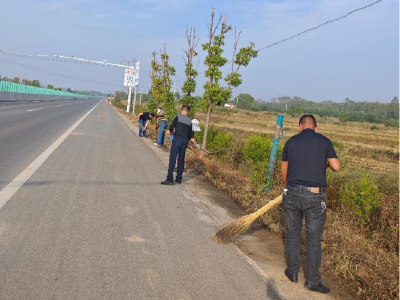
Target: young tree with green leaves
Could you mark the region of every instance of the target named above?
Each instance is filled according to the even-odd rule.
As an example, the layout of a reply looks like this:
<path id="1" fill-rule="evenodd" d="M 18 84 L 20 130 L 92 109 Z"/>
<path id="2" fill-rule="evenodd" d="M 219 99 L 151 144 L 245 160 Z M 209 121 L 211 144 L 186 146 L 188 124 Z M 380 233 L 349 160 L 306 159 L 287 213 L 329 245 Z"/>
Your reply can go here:
<path id="1" fill-rule="evenodd" d="M 152 51 L 151 70 L 151 99 L 148 104 L 148 109 L 152 111 L 156 111 L 161 102 L 161 84 L 162 82 L 160 78 L 160 73 L 161 67 L 156 57 L 158 53 L 154 51 L 153 53 Z"/>
<path id="2" fill-rule="evenodd" d="M 206 21 L 208 29 L 208 42 L 202 45 L 203 50 L 208 52 L 203 64 L 209 67 L 204 74 L 208 77 L 208 82 L 205 83 L 204 88 L 203 100 L 201 106 L 207 111 L 205 129 L 204 131 L 202 148 L 206 150 L 207 144 L 207 139 L 210 120 L 212 110 L 214 105 L 222 105 L 231 97 L 231 90 L 219 86 L 219 81 L 222 77 L 222 73 L 219 69 L 226 64 L 227 60 L 226 58 L 222 57 L 225 35 L 231 30 L 231 26 L 226 25 L 227 17 L 221 15 L 215 25 L 215 9 L 213 7 L 210 21 Z M 218 29 L 220 29 L 219 35 L 215 33 Z"/>
<path id="3" fill-rule="evenodd" d="M 165 113 L 168 119 L 170 120 L 174 117 L 177 112 L 176 110 L 175 103 L 174 94 L 170 91 L 173 83 L 171 77 L 175 75 L 175 68 L 169 64 L 169 57 L 166 52 L 166 48 L 164 44 L 164 51 L 160 55 L 160 61 L 158 61 L 156 57 L 158 53 L 154 52 L 152 53 L 153 57 L 151 64 L 152 97 L 148 105 L 149 110 L 156 111 L 158 107 L 162 106 Z"/>
<path id="4" fill-rule="evenodd" d="M 213 107 L 223 105 L 231 98 L 231 92 L 233 87 L 238 87 L 242 82 L 241 76 L 238 72 L 241 66 L 247 66 L 252 58 L 257 57 L 258 51 L 254 49 L 255 45 L 253 42 L 247 47 L 241 48 L 237 53 L 237 47 L 240 37 L 240 32 L 237 36 L 235 27 L 235 39 L 233 56 L 232 61 L 232 71 L 224 79 L 228 85 L 227 87 L 221 87 L 219 81 L 222 77 L 222 71 L 219 69 L 227 63 L 227 59 L 222 56 L 225 36 L 233 28 L 226 24 L 227 20 L 227 16 L 221 16 L 215 23 L 215 10 L 213 7 L 210 22 L 207 21 L 208 35 L 208 42 L 202 45 L 204 51 L 208 51 L 204 63 L 208 68 L 205 73 L 208 80 L 204 86 L 205 90 L 203 96 L 204 100 L 200 104 L 207 113 L 202 146 L 205 150 L 207 146 L 207 138 L 211 115 Z M 220 34 L 216 34 L 218 29 Z"/>
<path id="5" fill-rule="evenodd" d="M 228 84 L 228 88 L 230 89 L 233 87 L 238 87 L 243 81 L 241 78 L 241 74 L 237 73 L 242 66 L 247 67 L 249 64 L 252 58 L 256 58 L 258 56 L 258 52 L 255 48 L 255 43 L 250 41 L 249 46 L 240 48 L 237 53 L 237 47 L 241 34 L 241 30 L 237 35 L 236 26 L 235 28 L 235 36 L 234 49 L 231 62 L 231 73 L 224 79 Z"/>
<path id="6" fill-rule="evenodd" d="M 40 87 L 40 81 L 38 80 L 32 80 L 31 85 L 32 86 L 36 87 Z"/>
<path id="7" fill-rule="evenodd" d="M 161 55 L 161 78 L 162 82 L 161 89 L 162 95 L 161 100 L 163 109 L 170 123 L 173 118 L 177 113 L 175 102 L 175 96 L 173 92 L 171 92 L 171 88 L 173 83 L 171 77 L 175 75 L 175 68 L 169 64 L 169 57 L 166 51 L 166 47 L 164 44 L 164 51 Z"/>
<path id="8" fill-rule="evenodd" d="M 195 115 L 198 98 L 191 95 L 195 92 L 196 86 L 196 78 L 198 74 L 197 70 L 193 67 L 193 58 L 198 55 L 196 48 L 198 44 L 199 38 L 196 34 L 196 29 L 192 26 L 189 31 L 188 26 L 186 29 L 187 46 L 189 47 L 184 52 L 183 58 L 186 66 L 185 70 L 186 80 L 183 85 L 182 90 L 184 94 L 180 101 L 181 105 L 188 105 L 192 108 L 189 115 L 192 119 Z"/>

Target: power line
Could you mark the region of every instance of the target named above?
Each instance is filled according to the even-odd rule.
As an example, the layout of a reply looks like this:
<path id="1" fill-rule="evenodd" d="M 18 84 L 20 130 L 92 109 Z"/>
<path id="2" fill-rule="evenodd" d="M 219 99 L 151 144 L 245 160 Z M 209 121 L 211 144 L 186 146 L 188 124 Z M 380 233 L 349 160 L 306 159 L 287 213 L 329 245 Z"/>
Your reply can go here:
<path id="1" fill-rule="evenodd" d="M 327 21 L 316 26 L 308 29 L 301 32 L 279 41 L 261 48 L 257 50 L 259 52 L 285 42 L 292 39 L 304 34 L 308 32 L 316 30 L 324 26 L 335 22 L 345 18 L 350 15 L 358 11 L 363 10 L 376 4 L 384 0 L 377 0 L 377 1 L 356 9 L 334 19 Z M 185 80 L 186 78 L 182 79 L 176 81 L 179 82 Z M 204 71 L 199 73 L 199 74 L 203 74 L 207 71 Z M 231 61 L 226 62 L 230 64 Z"/>
<path id="2" fill-rule="evenodd" d="M 294 35 L 274 43 L 259 49 L 259 53 L 261 51 L 272 47 L 289 40 L 306 33 L 312 31 L 316 30 L 321 27 L 340 20 L 345 18 L 350 15 L 358 11 L 363 10 L 376 4 L 384 0 L 379 0 L 359 8 L 345 14 L 341 16 L 323 23 L 309 29 L 303 31 Z"/>
<path id="3" fill-rule="evenodd" d="M 4 49 L 0 47 L 0 54 L 18 57 L 27 58 L 33 58 L 41 60 L 52 61 L 73 63 L 84 64 L 95 65 L 99 65 L 107 67 L 113 67 L 132 68 L 132 66 L 119 64 L 111 63 L 106 60 L 98 61 L 89 59 L 79 58 L 72 56 L 67 56 L 55 54 L 56 55 L 43 55 L 29 54 L 10 51 Z"/>
<path id="4" fill-rule="evenodd" d="M 116 87 L 121 88 L 121 86 L 119 86 L 107 83 L 86 79 L 81 78 L 74 76 L 56 72 L 36 67 L 34 67 L 20 63 L 3 58 L 0 58 L 0 62 L 4 62 L 4 63 L 27 69 L 47 74 L 53 75 L 53 76 L 65 78 L 82 82 L 90 83 L 105 86 Z"/>

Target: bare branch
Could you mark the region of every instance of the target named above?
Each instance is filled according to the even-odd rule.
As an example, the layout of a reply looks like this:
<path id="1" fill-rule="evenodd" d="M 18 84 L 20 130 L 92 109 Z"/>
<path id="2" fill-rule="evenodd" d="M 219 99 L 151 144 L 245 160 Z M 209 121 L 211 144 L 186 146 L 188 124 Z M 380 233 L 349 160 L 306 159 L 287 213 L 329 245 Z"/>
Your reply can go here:
<path id="1" fill-rule="evenodd" d="M 237 30 L 235 25 L 235 34 L 234 45 L 234 49 L 232 57 L 232 73 L 236 73 L 238 70 L 238 68 L 235 72 L 234 70 L 235 58 L 237 50 L 237 46 L 240 39 L 241 31 L 241 29 L 237 35 Z"/>
<path id="2" fill-rule="evenodd" d="M 224 24 L 224 20 L 223 22 L 222 20 L 223 16 L 220 16 L 220 17 L 216 26 L 215 27 L 215 28 L 211 36 L 211 39 L 214 37 L 215 33 L 221 23 L 221 29 L 225 26 L 223 26 Z M 221 22 L 221 20 L 222 21 L 222 25 Z"/>

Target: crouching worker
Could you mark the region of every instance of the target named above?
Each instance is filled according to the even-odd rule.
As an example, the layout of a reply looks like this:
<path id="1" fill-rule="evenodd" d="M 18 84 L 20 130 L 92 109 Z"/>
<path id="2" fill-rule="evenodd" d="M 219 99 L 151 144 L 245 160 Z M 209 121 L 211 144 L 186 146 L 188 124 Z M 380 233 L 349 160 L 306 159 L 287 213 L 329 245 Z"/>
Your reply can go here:
<path id="1" fill-rule="evenodd" d="M 313 291 L 327 293 L 331 290 L 321 282 L 320 268 L 322 255 L 321 240 L 323 234 L 326 217 L 326 197 L 325 193 L 326 181 L 326 168 L 330 167 L 334 171 L 340 171 L 340 164 L 331 141 L 317 132 L 317 124 L 315 118 L 311 115 L 304 115 L 300 118 L 299 125 L 300 133 L 290 138 L 285 144 L 282 155 L 281 169 L 283 181 L 286 187 L 283 197 L 283 204 L 287 227 L 286 249 L 287 267 L 285 274 L 291 282 L 297 283 L 300 266 L 299 253 L 303 218 L 305 218 L 307 245 L 306 257 L 307 269 L 305 287 Z"/>
<path id="2" fill-rule="evenodd" d="M 139 113 L 138 117 L 139 125 L 139 137 L 146 137 L 147 127 L 149 123 L 154 116 L 154 113 L 144 112 L 143 113 Z"/>
<path id="3" fill-rule="evenodd" d="M 186 149 L 190 140 L 196 145 L 196 148 L 199 148 L 194 138 L 194 132 L 192 129 L 192 120 L 188 117 L 190 110 L 190 106 L 183 106 L 180 114 L 176 115 L 173 120 L 169 128 L 170 129 L 165 132 L 169 135 L 173 135 L 172 145 L 170 152 L 169 165 L 167 179 L 160 184 L 167 185 L 174 185 L 173 176 L 173 171 L 174 171 L 177 158 L 178 158 L 177 174 L 176 179 L 176 183 L 182 183 L 182 176 L 184 168 Z"/>

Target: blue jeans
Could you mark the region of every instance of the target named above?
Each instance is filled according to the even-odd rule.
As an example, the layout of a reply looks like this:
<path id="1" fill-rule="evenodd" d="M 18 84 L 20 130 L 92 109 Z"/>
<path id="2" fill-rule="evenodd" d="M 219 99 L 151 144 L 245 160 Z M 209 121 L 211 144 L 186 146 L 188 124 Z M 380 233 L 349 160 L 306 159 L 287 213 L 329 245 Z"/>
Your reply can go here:
<path id="1" fill-rule="evenodd" d="M 302 229 L 303 216 L 305 217 L 306 225 L 307 249 L 306 257 L 307 265 L 306 280 L 311 284 L 317 284 L 321 282 L 320 268 L 322 256 L 321 239 L 323 234 L 326 217 L 326 197 L 325 193 L 313 193 L 300 187 L 291 187 L 289 183 L 287 192 L 283 195 L 283 204 L 287 226 L 286 252 L 286 256 L 288 267 L 288 271 L 293 274 L 298 273 L 300 268 L 300 262 L 299 258 L 300 252 L 300 241 Z"/>
<path id="2" fill-rule="evenodd" d="M 140 136 L 146 137 L 146 130 L 143 130 L 143 129 L 145 126 L 147 122 L 147 120 L 145 120 L 139 119 L 139 136 L 142 137 Z"/>
<path id="3" fill-rule="evenodd" d="M 174 171 L 177 158 L 178 157 L 177 175 L 176 179 L 181 181 L 184 168 L 185 157 L 186 149 L 188 145 L 189 140 L 184 138 L 174 138 L 172 142 L 169 161 L 169 165 L 167 179 L 169 181 L 173 181 L 173 171 Z"/>
<path id="4" fill-rule="evenodd" d="M 165 121 L 161 121 L 159 126 L 158 139 L 157 144 L 160 145 L 164 145 L 165 130 L 167 127 L 168 123 Z"/>

